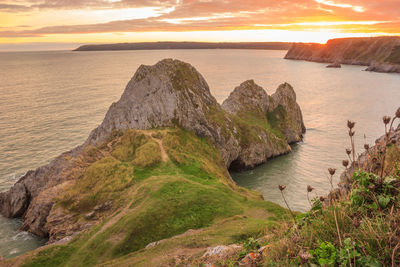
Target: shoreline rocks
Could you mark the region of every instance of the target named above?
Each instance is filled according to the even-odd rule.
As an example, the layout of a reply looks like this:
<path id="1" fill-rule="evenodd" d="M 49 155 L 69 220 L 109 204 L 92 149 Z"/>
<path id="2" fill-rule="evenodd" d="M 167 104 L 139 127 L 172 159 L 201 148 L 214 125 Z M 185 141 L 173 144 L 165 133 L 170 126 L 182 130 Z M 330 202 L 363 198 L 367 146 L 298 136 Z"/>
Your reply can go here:
<path id="1" fill-rule="evenodd" d="M 327 65 L 326 68 L 341 68 L 341 64 L 338 62 L 334 62 L 334 63 Z"/>

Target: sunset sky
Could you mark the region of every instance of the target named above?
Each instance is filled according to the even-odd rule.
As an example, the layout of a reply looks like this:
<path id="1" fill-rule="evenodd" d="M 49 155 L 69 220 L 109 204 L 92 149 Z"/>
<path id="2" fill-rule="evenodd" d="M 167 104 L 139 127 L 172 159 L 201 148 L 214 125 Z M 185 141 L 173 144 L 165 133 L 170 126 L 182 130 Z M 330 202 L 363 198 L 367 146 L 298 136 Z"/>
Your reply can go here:
<path id="1" fill-rule="evenodd" d="M 400 0 L 293 0 L 289 1 L 267 0 L 68 0 L 0 0 L 0 50 L 6 50 L 24 48 L 68 48 L 85 43 L 101 43 L 159 41 L 232 41 L 237 42 L 246 41 L 279 41 L 326 42 L 329 38 L 355 36 L 400 35 Z"/>

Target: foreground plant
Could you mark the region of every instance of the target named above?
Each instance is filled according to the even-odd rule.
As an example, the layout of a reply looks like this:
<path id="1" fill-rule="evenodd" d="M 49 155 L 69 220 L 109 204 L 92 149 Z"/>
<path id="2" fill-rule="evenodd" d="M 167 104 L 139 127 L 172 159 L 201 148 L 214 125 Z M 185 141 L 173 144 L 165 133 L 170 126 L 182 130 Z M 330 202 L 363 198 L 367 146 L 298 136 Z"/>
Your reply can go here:
<path id="1" fill-rule="evenodd" d="M 286 233 L 282 235 L 280 241 L 275 242 L 278 251 L 271 250 L 271 256 L 267 256 L 266 262 L 273 263 L 277 266 L 301 265 L 306 266 L 368 266 L 372 267 L 387 266 L 400 266 L 400 145 L 393 137 L 398 138 L 399 132 L 394 133 L 393 127 L 394 123 L 400 116 L 400 107 L 393 117 L 386 116 L 382 118 L 385 128 L 384 140 L 371 148 L 367 143 L 364 135 L 364 161 L 360 163 L 360 157 L 356 160 L 355 139 L 355 122 L 347 121 L 351 148 L 346 149 L 347 159 L 341 162 L 347 173 L 345 182 L 349 184 L 350 191 L 344 195 L 338 189 L 334 189 L 333 179 L 337 169 L 328 168 L 328 180 L 332 191 L 328 197 L 321 196 L 310 200 L 309 195 L 314 189 L 311 185 L 307 186 L 307 199 L 312 207 L 308 212 L 297 216 L 295 227 L 297 231 L 293 233 L 293 227 L 286 226 Z M 289 206 L 284 197 L 285 205 Z"/>

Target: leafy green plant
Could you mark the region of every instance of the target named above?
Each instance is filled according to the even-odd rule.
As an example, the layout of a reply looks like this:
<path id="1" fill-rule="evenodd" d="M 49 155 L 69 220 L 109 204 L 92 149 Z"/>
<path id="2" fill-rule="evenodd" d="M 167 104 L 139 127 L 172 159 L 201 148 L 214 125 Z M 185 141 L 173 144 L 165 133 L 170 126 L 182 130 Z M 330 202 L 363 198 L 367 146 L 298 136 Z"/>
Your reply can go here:
<path id="1" fill-rule="evenodd" d="M 318 247 L 314 250 L 310 250 L 311 255 L 315 256 L 314 257 L 315 263 L 319 264 L 321 266 L 333 266 L 336 264 L 337 254 L 335 246 L 331 243 L 326 241 L 325 242 L 321 242 Z"/>
<path id="2" fill-rule="evenodd" d="M 343 243 L 343 248 L 341 248 L 338 252 L 338 261 L 340 266 L 359 266 L 374 267 L 378 267 L 382 266 L 381 264 L 370 256 L 362 256 L 362 255 L 359 251 L 358 245 L 353 241 L 349 238 L 346 238 Z"/>

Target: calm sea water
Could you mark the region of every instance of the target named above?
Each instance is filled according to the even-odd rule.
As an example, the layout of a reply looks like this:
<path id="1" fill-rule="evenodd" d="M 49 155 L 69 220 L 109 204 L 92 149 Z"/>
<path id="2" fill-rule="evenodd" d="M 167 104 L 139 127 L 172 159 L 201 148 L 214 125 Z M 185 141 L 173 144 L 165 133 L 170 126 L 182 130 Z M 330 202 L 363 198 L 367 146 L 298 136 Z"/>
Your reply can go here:
<path id="1" fill-rule="evenodd" d="M 248 79 L 253 79 L 271 95 L 281 82 L 289 82 L 294 86 L 303 114 L 307 130 L 304 141 L 294 146 L 291 154 L 274 159 L 254 170 L 241 173 L 231 173 L 235 180 L 241 185 L 260 191 L 266 199 L 282 204 L 277 184 L 285 184 L 288 201 L 293 209 L 303 211 L 307 209 L 306 186 L 311 184 L 319 195 L 328 192 L 327 167 L 334 167 L 341 171 L 341 160 L 345 158 L 344 149 L 349 146 L 346 127 L 346 119 L 356 120 L 356 136 L 359 148 L 364 142 L 364 133 L 369 144 L 382 134 L 383 128 L 380 117 L 393 113 L 400 104 L 400 75 L 364 72 L 360 66 L 344 66 L 340 69 L 327 69 L 324 64 L 299 61 L 284 60 L 285 51 L 223 50 L 162 50 L 155 51 L 74 52 L 67 51 L 47 52 L 0 53 L 0 191 L 7 190 L 23 173 L 46 163 L 59 154 L 84 142 L 91 130 L 101 122 L 110 104 L 118 100 L 126 85 L 140 64 L 153 64 L 164 58 L 177 58 L 191 63 L 202 73 L 208 82 L 212 92 L 219 102 L 223 101 L 236 86 Z M 42 245 L 45 241 L 18 231 L 21 221 L 0 218 L 0 256 L 12 257 Z"/>

